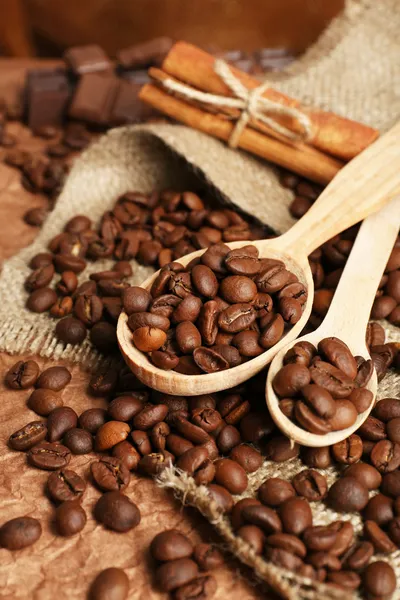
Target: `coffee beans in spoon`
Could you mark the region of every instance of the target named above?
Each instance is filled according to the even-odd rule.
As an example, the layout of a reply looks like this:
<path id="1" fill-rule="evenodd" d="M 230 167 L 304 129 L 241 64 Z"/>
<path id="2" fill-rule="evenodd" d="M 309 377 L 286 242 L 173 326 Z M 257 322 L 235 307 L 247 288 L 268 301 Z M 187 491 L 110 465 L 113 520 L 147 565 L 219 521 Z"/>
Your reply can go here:
<path id="1" fill-rule="evenodd" d="M 248 245 L 232 250 L 223 242 L 211 247 L 200 257 L 192 261 L 186 268 L 178 262 L 169 263 L 163 267 L 148 291 L 135 287 L 125 289 L 122 296 L 123 307 L 128 315 L 128 325 L 132 332 L 132 342 L 140 351 L 148 353 L 150 359 L 158 368 L 177 371 L 186 374 L 212 373 L 229 369 L 259 355 L 277 343 L 289 328 L 300 319 L 307 294 L 305 286 L 298 281 L 297 276 L 288 270 L 282 261 L 260 257 L 256 246 Z"/>
<path id="2" fill-rule="evenodd" d="M 320 341 L 317 349 L 310 342 L 300 342 L 288 351 L 283 359 L 284 365 L 276 374 L 273 381 L 273 387 L 280 400 L 280 409 L 300 427 L 314 434 L 321 435 L 345 429 L 353 425 L 359 413 L 364 412 L 370 405 L 374 395 L 366 386 L 373 372 L 371 360 L 366 361 L 361 357 L 354 357 L 346 344 L 337 338 L 331 337 Z M 341 457 L 341 461 L 350 464 L 361 457 L 361 447 L 359 456 L 354 455 L 354 460 L 350 456 L 356 452 L 355 445 L 350 443 L 351 437 L 345 440 L 346 447 L 336 450 Z M 290 400 L 290 412 L 287 411 Z"/>

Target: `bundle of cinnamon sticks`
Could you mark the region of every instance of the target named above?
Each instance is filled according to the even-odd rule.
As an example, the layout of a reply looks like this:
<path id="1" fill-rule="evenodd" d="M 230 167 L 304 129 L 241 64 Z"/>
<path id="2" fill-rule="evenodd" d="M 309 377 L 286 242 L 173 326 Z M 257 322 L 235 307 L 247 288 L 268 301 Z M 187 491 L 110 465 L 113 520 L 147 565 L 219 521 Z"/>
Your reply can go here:
<path id="1" fill-rule="evenodd" d="M 304 106 L 297 101 L 269 87 L 262 93 L 262 97 L 282 106 L 296 109 L 304 114 L 310 124 L 311 133 L 305 141 L 295 140 L 280 134 L 263 122 L 251 116 L 238 141 L 238 147 L 318 183 L 327 184 L 345 163 L 361 152 L 379 136 L 379 132 L 375 129 L 332 113 Z M 140 93 L 140 99 L 177 121 L 227 142 L 230 138 L 241 113 L 239 109 L 196 99 L 172 91 L 165 84 L 172 81 L 183 84 L 194 90 L 229 98 L 235 97 L 233 91 L 215 71 L 215 57 L 197 47 L 185 42 L 177 42 L 165 58 L 160 69 L 152 68 L 148 71 L 154 83 L 144 85 Z M 260 81 L 230 65 L 231 74 L 250 92 L 260 86 Z M 294 118 L 272 113 L 272 117 L 299 138 L 299 122 Z"/>

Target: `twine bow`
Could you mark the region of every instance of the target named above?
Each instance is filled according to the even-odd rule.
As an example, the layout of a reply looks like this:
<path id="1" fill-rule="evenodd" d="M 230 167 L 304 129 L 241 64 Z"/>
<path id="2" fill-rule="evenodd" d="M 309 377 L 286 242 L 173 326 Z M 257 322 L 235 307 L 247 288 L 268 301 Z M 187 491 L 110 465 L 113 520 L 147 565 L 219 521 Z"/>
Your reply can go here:
<path id="1" fill-rule="evenodd" d="M 287 106 L 263 97 L 263 93 L 269 86 L 269 82 L 265 82 L 253 90 L 248 90 L 233 73 L 229 65 L 224 60 L 216 59 L 214 66 L 214 70 L 234 94 L 233 98 L 200 91 L 180 82 L 167 78 L 162 81 L 163 86 L 169 90 L 188 99 L 196 100 L 209 105 L 239 109 L 240 115 L 228 141 L 229 147 L 237 148 L 241 134 L 251 118 L 257 119 L 279 135 L 293 141 L 306 140 L 311 136 L 311 121 L 308 116 L 296 108 Z M 299 133 L 294 132 L 281 124 L 270 115 L 276 115 L 289 116 L 297 121 L 303 131 Z"/>

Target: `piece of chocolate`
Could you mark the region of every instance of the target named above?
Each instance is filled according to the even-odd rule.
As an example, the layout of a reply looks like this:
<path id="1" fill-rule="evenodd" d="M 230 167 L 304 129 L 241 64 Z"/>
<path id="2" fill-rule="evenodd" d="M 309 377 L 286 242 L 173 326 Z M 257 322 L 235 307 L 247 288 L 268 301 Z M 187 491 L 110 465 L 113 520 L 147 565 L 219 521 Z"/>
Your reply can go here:
<path id="1" fill-rule="evenodd" d="M 82 76 L 79 82 L 73 99 L 69 109 L 69 117 L 76 119 L 93 123 L 105 125 L 109 122 L 111 110 L 117 94 L 120 82 L 113 74 L 106 74 L 90 73 Z"/>
<path id="2" fill-rule="evenodd" d="M 29 71 L 27 75 L 26 92 L 26 102 L 28 126 L 34 130 L 44 126 L 54 126 L 59 127 L 62 123 L 64 119 L 71 92 L 68 80 L 65 72 L 59 69 L 45 69 L 39 70 Z"/>
<path id="3" fill-rule="evenodd" d="M 93 45 L 77 46 L 69 48 L 64 54 L 64 58 L 73 72 L 77 75 L 82 75 L 88 73 L 107 71 L 112 69 L 112 64 L 102 48 L 98 45 L 92 44 Z"/>
<path id="4" fill-rule="evenodd" d="M 113 125 L 120 125 L 128 123 L 140 122 L 156 114 L 156 112 L 149 106 L 144 103 L 138 98 L 138 94 L 142 86 L 141 84 L 121 80 L 114 104 L 111 111 L 110 122 Z"/>
<path id="5" fill-rule="evenodd" d="M 139 69 L 151 66 L 160 66 L 167 53 L 168 53 L 174 42 L 169 37 L 158 37 L 143 43 L 137 44 L 121 50 L 117 54 L 117 58 L 121 66 L 126 69 Z"/>

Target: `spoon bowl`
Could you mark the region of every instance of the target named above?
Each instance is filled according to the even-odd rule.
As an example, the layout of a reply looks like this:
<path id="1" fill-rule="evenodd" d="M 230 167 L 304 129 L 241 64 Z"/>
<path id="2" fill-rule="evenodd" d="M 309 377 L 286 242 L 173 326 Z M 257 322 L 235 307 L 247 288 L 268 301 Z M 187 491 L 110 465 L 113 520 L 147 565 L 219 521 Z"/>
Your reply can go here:
<path id="1" fill-rule="evenodd" d="M 120 314 L 117 330 L 118 343 L 124 359 L 135 375 L 146 385 L 161 392 L 178 395 L 194 395 L 210 393 L 234 387 L 256 374 L 271 361 L 279 350 L 297 337 L 305 325 L 311 312 L 313 297 L 313 280 L 308 261 L 308 255 L 329 239 L 378 210 L 400 192 L 400 122 L 342 169 L 325 189 L 307 213 L 289 231 L 274 239 L 247 242 L 241 241 L 227 244 L 231 249 L 240 248 L 249 243 L 257 247 L 261 258 L 279 258 L 293 272 L 306 287 L 308 296 L 301 318 L 276 345 L 254 358 L 236 367 L 210 374 L 186 375 L 157 368 L 145 355 L 134 346 L 125 313 Z M 179 262 L 185 266 L 193 259 L 201 255 L 206 250 L 201 250 L 180 258 Z M 143 282 L 142 287 L 149 288 L 159 272 Z"/>

